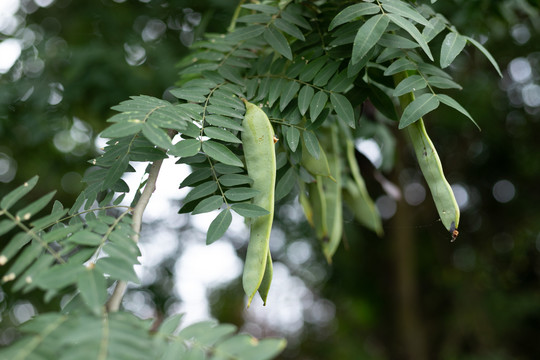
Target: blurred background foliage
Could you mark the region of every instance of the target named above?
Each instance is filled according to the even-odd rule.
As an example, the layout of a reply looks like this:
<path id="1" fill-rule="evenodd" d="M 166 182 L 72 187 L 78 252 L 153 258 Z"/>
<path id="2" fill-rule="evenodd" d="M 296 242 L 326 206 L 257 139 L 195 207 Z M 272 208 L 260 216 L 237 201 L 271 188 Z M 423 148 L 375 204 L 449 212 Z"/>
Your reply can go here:
<path id="1" fill-rule="evenodd" d="M 540 359 L 540 192 L 538 186 L 540 175 L 540 21 L 538 0 L 455 0 L 437 2 L 432 6 L 447 17 L 462 34 L 472 36 L 484 43 L 504 71 L 501 80 L 482 54 L 470 47 L 458 57 L 449 70 L 464 90 L 452 94 L 480 124 L 482 132 L 453 110 L 438 110 L 425 120 L 462 209 L 460 235 L 454 244 L 437 219 L 435 208 L 424 186 L 404 133 L 390 129 L 396 144 L 395 166 L 383 175 L 401 187 L 404 197 L 397 202 L 388 197 L 364 167 L 369 189 L 385 219 L 385 236 L 379 239 L 349 218 L 345 239 L 331 266 L 326 264 L 298 207 L 284 201 L 279 207 L 273 238 L 277 279 L 283 273 L 289 285 L 278 288 L 292 297 L 274 296 L 283 309 L 265 314 L 265 308 L 246 311 L 239 277 L 206 290 L 211 315 L 222 321 L 235 323 L 257 336 L 286 336 L 290 343 L 282 358 L 309 359 Z M 206 32 L 225 32 L 237 2 L 212 0 L 184 1 L 147 0 L 143 1 L 3 0 L 0 27 L 0 196 L 37 173 L 41 178 L 39 189 L 44 193 L 58 188 L 58 199 L 69 206 L 81 188 L 80 179 L 100 143 L 94 140 L 111 114 L 110 107 L 132 95 L 144 94 L 163 97 L 177 78 L 176 62 L 186 53 L 191 42 Z M 182 295 L 172 294 L 176 268 L 188 255 L 187 246 L 181 244 L 160 258 L 151 278 L 129 292 L 125 305 L 145 316 L 161 317 L 182 307 Z M 59 304 L 42 303 L 42 294 L 34 293 L 15 299 L 0 291 L 0 346 L 10 343 L 18 336 L 12 326 Z M 181 241 L 186 233 L 204 243 L 190 219 L 176 217 L 173 224 L 153 222 L 145 230 L 168 228 L 173 231 L 172 241 Z M 228 237 L 242 259 L 246 244 L 233 234 Z M 361 122 L 365 128 L 378 118 L 365 109 Z"/>

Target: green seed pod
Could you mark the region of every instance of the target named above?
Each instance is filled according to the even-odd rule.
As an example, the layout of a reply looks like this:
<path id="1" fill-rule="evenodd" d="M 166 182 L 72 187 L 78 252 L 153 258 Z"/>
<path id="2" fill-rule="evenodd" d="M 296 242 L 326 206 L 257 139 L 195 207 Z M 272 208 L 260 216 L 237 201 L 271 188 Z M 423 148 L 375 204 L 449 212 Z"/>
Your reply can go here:
<path id="1" fill-rule="evenodd" d="M 327 157 L 325 152 L 323 148 L 319 145 L 319 160 L 310 154 L 306 147 L 304 140 L 302 136 L 302 156 L 301 165 L 313 175 L 318 175 L 327 177 L 331 175 Z"/>
<path id="2" fill-rule="evenodd" d="M 434 146 L 427 134 L 423 121 L 421 119 L 407 127 L 421 170 L 429 187 L 441 220 L 446 229 L 451 232 L 454 240 L 457 235 L 456 230 L 459 224 L 460 211 L 452 190 L 444 175 L 441 162 Z"/>
<path id="3" fill-rule="evenodd" d="M 347 160 L 352 177 L 353 179 L 345 182 L 344 193 L 344 199 L 354 213 L 355 217 L 361 224 L 374 231 L 379 236 L 383 235 L 382 221 L 376 207 L 367 190 L 355 157 L 354 151 L 355 151 L 352 139 L 348 138 L 346 142 Z"/>
<path id="4" fill-rule="evenodd" d="M 310 202 L 309 199 L 306 194 L 305 183 L 301 181 L 298 182 L 300 188 L 299 195 L 299 202 L 302 207 L 303 210 L 305 215 L 308 222 L 312 227 L 314 226 L 313 215 L 313 210 Z"/>
<path id="5" fill-rule="evenodd" d="M 331 173 L 331 177 L 326 177 L 322 178 L 324 190 L 324 200 L 326 204 L 326 215 L 324 221 L 328 229 L 328 235 L 327 239 L 323 239 L 322 246 L 323 252 L 329 264 L 332 262 L 332 257 L 341 242 L 343 231 L 343 222 L 341 188 L 341 172 L 342 168 L 339 141 L 337 135 L 336 125 L 330 129 L 331 135 L 331 147 L 327 157 Z"/>
<path id="6" fill-rule="evenodd" d="M 441 220 L 446 229 L 451 232 L 453 242 L 458 234 L 457 228 L 458 228 L 460 216 L 460 211 L 453 192 L 449 184 L 444 175 L 441 162 L 436 150 L 427 133 L 422 118 L 407 126 L 407 127 L 421 170 L 430 190 Z M 414 99 L 414 93 L 409 93 L 399 97 L 402 109 L 405 109 Z M 405 71 L 394 75 L 394 80 L 397 84 L 408 75 Z"/>
<path id="7" fill-rule="evenodd" d="M 270 250 L 269 249 L 267 256 L 267 260 L 264 275 L 260 285 L 258 291 L 263 301 L 263 305 L 266 305 L 266 301 L 268 293 L 270 289 L 271 282 L 273 277 L 273 267 Z"/>
<path id="8" fill-rule="evenodd" d="M 276 159 L 274 143 L 274 130 L 265 112 L 257 106 L 244 100 L 246 107 L 246 112 L 243 122 L 242 141 L 246 165 L 249 177 L 253 179 L 252 188 L 260 191 L 253 199 L 252 203 L 266 209 L 270 213 L 251 220 L 250 229 L 250 239 L 246 256 L 243 275 L 243 284 L 244 290 L 248 297 L 248 308 L 257 291 L 260 287 L 267 267 L 269 252 L 269 241 L 274 212 L 274 199 L 276 175 Z M 265 300 L 271 282 L 271 270 L 269 270 L 269 276 L 265 282 L 263 300 Z"/>
<path id="9" fill-rule="evenodd" d="M 311 205 L 312 213 L 312 220 L 316 233 L 318 239 L 324 242 L 328 240 L 328 227 L 326 222 L 327 214 L 327 205 L 325 199 L 323 184 L 323 176 L 317 176 L 315 182 L 309 184 L 309 200 Z"/>

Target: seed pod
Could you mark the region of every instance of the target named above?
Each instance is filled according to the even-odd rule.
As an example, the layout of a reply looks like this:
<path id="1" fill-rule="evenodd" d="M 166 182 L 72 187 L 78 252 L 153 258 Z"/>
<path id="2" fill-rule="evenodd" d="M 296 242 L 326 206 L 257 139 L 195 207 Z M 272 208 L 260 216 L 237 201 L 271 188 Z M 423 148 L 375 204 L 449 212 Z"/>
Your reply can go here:
<path id="1" fill-rule="evenodd" d="M 315 158 L 307 149 L 303 136 L 302 137 L 302 156 L 301 165 L 313 175 L 318 175 L 327 177 L 331 175 L 327 157 L 325 152 L 323 148 L 319 145 L 319 159 Z"/>
<path id="2" fill-rule="evenodd" d="M 252 188 L 260 191 L 253 199 L 252 203 L 266 209 L 270 213 L 251 220 L 250 229 L 250 238 L 243 273 L 243 284 L 244 290 L 248 297 L 248 308 L 257 291 L 260 287 L 267 267 L 269 252 L 269 241 L 274 212 L 274 199 L 276 175 L 276 160 L 274 144 L 274 130 L 265 112 L 257 106 L 244 100 L 246 111 L 243 121 L 242 141 L 246 165 L 249 177 L 253 179 Z M 269 269 L 269 276 L 265 282 L 263 296 L 265 301 L 271 281 L 271 269 Z"/>
<path id="3" fill-rule="evenodd" d="M 328 229 L 328 240 L 322 242 L 322 250 L 329 264 L 332 262 L 332 257 L 341 242 L 343 231 L 343 218 L 341 190 L 341 174 L 342 166 L 340 148 L 335 124 L 330 130 L 331 135 L 328 155 L 327 155 L 331 176 L 322 178 L 324 189 L 324 198 L 326 205 L 326 215 L 324 220 Z"/>
<path id="4" fill-rule="evenodd" d="M 373 201 L 369 195 L 355 157 L 354 151 L 355 151 L 352 139 L 348 138 L 346 142 L 347 160 L 352 177 L 353 179 L 345 182 L 344 193 L 344 201 L 350 206 L 354 213 L 355 217 L 361 224 L 374 231 L 379 236 L 383 235 L 382 221 Z"/>
<path id="5" fill-rule="evenodd" d="M 458 205 L 455 199 L 454 194 L 449 184 L 444 175 L 441 162 L 434 146 L 427 134 L 423 121 L 421 119 L 407 127 L 421 170 L 429 187 L 441 220 L 446 229 L 451 232 L 455 241 L 454 233 L 457 238 L 457 232 L 453 232 L 458 228 L 459 223 L 460 213 Z"/>
<path id="6" fill-rule="evenodd" d="M 422 118 L 421 118 L 406 127 L 407 128 L 422 172 L 430 190 L 441 220 L 446 229 L 451 232 L 453 242 L 458 234 L 457 230 L 459 223 L 460 215 L 460 211 L 452 190 L 444 175 L 441 162 L 436 150 L 427 133 Z M 402 109 L 405 109 L 414 99 L 414 93 L 408 93 L 399 97 Z M 394 75 L 395 82 L 399 83 L 402 79 L 407 77 L 407 73 L 404 72 Z"/>
<path id="7" fill-rule="evenodd" d="M 266 301 L 268 293 L 270 289 L 271 282 L 273 277 L 273 267 L 270 250 L 269 249 L 267 256 L 267 260 L 264 275 L 258 290 L 259 294 L 261 297 L 263 301 L 263 305 L 266 305 Z"/>

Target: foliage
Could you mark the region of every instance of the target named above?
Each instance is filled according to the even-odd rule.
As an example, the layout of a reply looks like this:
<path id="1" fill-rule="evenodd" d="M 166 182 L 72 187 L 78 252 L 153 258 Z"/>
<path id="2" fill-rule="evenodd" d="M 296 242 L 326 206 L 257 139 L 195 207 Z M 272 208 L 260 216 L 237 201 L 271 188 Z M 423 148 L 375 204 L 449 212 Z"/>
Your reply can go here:
<path id="1" fill-rule="evenodd" d="M 330 263 L 343 235 L 343 204 L 347 205 L 360 223 L 382 236 L 382 223 L 355 159 L 354 140 L 369 135 L 359 121 L 362 106 L 373 105 L 379 112 L 377 120 L 369 125 L 377 131 L 422 125 L 422 117 L 444 104 L 473 120 L 468 111 L 442 90 L 462 88 L 444 71 L 469 43 L 480 50 L 501 74 L 495 60 L 477 40 L 459 33 L 446 19 L 427 5 L 414 5 L 398 0 L 367 1 L 351 5 L 345 1 L 329 1 L 318 4 L 290 0 L 242 4 L 238 9 L 227 34 L 208 33 L 191 47 L 193 51 L 180 62 L 180 79 L 170 93 L 179 101 L 171 102 L 149 96 L 135 96 L 112 108 L 119 113 L 107 120 L 112 123 L 100 136 L 110 139 L 83 180 L 88 185 L 69 210 L 56 201 L 49 214 L 35 218 L 52 201 L 53 192 L 15 211 L 11 210 L 37 184 L 37 176 L 5 196 L 0 203 L 0 234 L 11 234 L 11 239 L 0 255 L 0 265 L 10 264 L 2 282 L 13 282 L 11 292 L 27 292 L 37 288 L 45 291 L 45 300 L 68 294 L 73 298 L 60 312 L 40 315 L 20 328 L 22 339 L 1 354 L 10 358 L 28 359 L 53 356 L 80 357 L 81 341 L 89 359 L 131 355 L 135 358 L 166 358 L 194 353 L 214 359 L 229 358 L 271 358 L 284 347 L 284 341 L 268 339 L 258 342 L 248 336 L 234 335 L 231 326 L 200 323 L 177 332 L 180 317 L 169 318 L 157 329 L 128 313 L 118 311 L 127 281 L 138 282 L 133 267 L 139 255 L 137 244 L 144 209 L 150 200 L 163 159 L 172 156 L 191 166 L 192 172 L 179 186 L 192 188 L 178 212 L 198 214 L 221 210 L 209 226 L 207 244 L 218 240 L 231 224 L 231 210 L 249 220 L 269 213 L 250 201 L 258 194 L 250 186 L 253 182 L 246 170 L 241 137 L 245 106 L 243 100 L 261 105 L 271 122 L 278 140 L 275 148 L 277 167 L 275 200 L 283 202 L 298 199 L 321 244 L 325 256 Z M 148 179 L 137 189 L 134 201 L 129 207 L 119 205 L 130 190 L 121 175 L 132 170 L 130 162 L 147 162 Z M 439 158 L 432 145 L 434 157 L 422 169 L 428 183 L 445 181 Z M 460 211 L 446 222 L 446 208 L 437 206 L 444 226 L 456 237 Z M 435 204 L 456 204 L 447 185 L 445 194 L 432 192 Z M 412 139 L 420 159 L 427 146 Z M 383 161 L 392 163 L 392 150 Z"/>

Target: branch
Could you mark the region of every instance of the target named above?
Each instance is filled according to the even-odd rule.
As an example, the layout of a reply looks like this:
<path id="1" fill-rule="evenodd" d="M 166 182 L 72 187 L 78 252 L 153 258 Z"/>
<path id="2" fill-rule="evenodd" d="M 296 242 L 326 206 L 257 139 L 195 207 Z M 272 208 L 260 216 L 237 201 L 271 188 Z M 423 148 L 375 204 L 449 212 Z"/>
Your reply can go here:
<path id="1" fill-rule="evenodd" d="M 146 184 L 139 200 L 134 208 L 132 218 L 132 228 L 134 231 L 133 240 L 136 244 L 139 240 L 139 235 L 142 223 L 142 219 L 144 211 L 152 195 L 156 188 L 156 183 L 162 163 L 162 160 L 157 160 L 152 164 Z M 127 281 L 118 281 L 112 294 L 106 305 L 108 312 L 115 312 L 119 309 L 122 299 L 127 287 Z"/>

